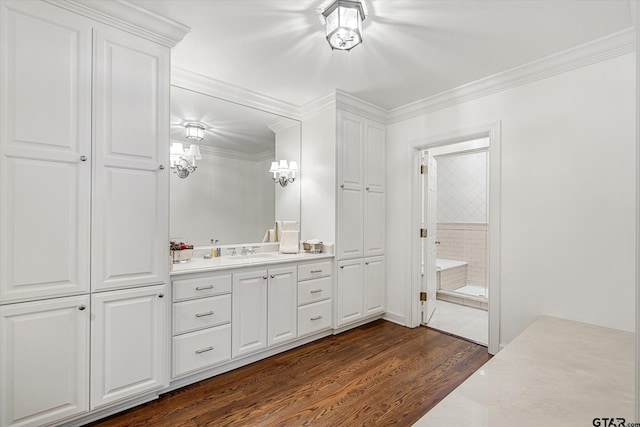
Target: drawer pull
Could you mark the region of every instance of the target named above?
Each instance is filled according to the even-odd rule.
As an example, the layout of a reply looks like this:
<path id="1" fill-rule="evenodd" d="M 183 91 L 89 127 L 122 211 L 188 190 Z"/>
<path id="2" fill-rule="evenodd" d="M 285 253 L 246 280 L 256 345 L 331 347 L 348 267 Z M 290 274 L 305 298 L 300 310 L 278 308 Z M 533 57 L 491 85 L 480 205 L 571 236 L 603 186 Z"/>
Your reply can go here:
<path id="1" fill-rule="evenodd" d="M 318 289 L 314 290 L 311 290 L 310 293 L 315 294 L 313 293 L 318 293 L 322 292 L 322 289 Z"/>
<path id="2" fill-rule="evenodd" d="M 322 319 L 322 316 L 316 316 L 309 319 L 312 321 L 318 320 Z"/>
<path id="3" fill-rule="evenodd" d="M 196 354 L 199 354 L 213 350 L 215 348 L 212 346 L 206 348 L 198 350 L 195 351 Z"/>
<path id="4" fill-rule="evenodd" d="M 199 313 L 195 314 L 195 317 L 202 317 L 212 315 L 214 314 L 214 311 L 208 311 L 210 312 L 203 313 Z"/>
<path id="5" fill-rule="evenodd" d="M 209 285 L 209 286 L 200 287 L 196 287 L 195 290 L 198 291 L 212 289 L 215 287 L 213 285 Z"/>
<path id="6" fill-rule="evenodd" d="M 320 273 L 324 270 L 321 269 L 319 270 L 312 270 L 309 272 L 313 274 L 316 273 Z"/>

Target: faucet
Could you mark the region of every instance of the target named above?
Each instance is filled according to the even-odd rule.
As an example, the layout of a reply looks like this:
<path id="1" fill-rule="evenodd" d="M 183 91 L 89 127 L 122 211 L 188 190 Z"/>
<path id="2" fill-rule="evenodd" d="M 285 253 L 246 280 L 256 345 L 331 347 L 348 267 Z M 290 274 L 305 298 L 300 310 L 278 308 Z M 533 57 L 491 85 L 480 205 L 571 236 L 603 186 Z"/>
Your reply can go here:
<path id="1" fill-rule="evenodd" d="M 231 256 L 235 256 L 237 255 L 236 248 L 234 247 L 230 248 L 227 249 L 232 250 Z"/>
<path id="2" fill-rule="evenodd" d="M 241 255 L 247 255 L 249 253 L 249 249 L 247 247 L 243 246 L 241 250 Z"/>
<path id="3" fill-rule="evenodd" d="M 250 254 L 256 254 L 256 252 L 257 246 L 250 246 L 252 247 L 248 248 L 247 253 Z"/>

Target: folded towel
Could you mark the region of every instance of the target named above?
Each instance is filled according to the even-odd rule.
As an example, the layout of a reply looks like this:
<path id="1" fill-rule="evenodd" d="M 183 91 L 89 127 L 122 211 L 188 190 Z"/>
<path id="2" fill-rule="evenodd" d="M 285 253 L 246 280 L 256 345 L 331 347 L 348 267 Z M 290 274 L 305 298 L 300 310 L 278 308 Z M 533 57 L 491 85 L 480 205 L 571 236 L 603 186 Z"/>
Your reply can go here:
<path id="1" fill-rule="evenodd" d="M 282 232 L 280 243 L 280 253 L 299 253 L 299 246 L 298 231 L 292 231 L 286 230 Z"/>
<path id="2" fill-rule="evenodd" d="M 282 231 L 298 231 L 298 222 L 296 221 L 282 221 Z"/>

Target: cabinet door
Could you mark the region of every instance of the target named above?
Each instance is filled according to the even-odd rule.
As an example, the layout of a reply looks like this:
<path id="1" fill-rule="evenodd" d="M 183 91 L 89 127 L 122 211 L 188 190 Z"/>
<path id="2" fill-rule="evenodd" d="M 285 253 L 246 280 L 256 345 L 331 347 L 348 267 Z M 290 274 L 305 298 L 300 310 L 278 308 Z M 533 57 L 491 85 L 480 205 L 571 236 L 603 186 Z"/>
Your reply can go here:
<path id="1" fill-rule="evenodd" d="M 167 302 L 169 298 L 165 296 L 165 285 L 159 285 L 132 289 L 92 294 L 92 310 L 93 318 L 91 328 L 92 337 L 91 356 L 91 410 L 125 399 L 161 388 L 168 383 L 168 350 Z"/>
<path id="2" fill-rule="evenodd" d="M 67 417 L 87 412 L 89 408 L 89 296 L 77 296 L 4 306 L 0 307 L 0 391 L 0 426 L 38 426 L 48 424 Z"/>
<path id="3" fill-rule="evenodd" d="M 385 250 L 385 129 L 383 125 L 367 120 L 366 127 L 365 160 L 364 219 L 364 257 L 384 254 Z"/>
<path id="4" fill-rule="evenodd" d="M 337 243 L 338 259 L 363 257 L 363 181 L 364 119 L 353 114 L 338 110 L 338 156 L 337 160 L 338 170 L 338 194 Z"/>
<path id="5" fill-rule="evenodd" d="M 267 270 L 262 270 L 233 274 L 232 315 L 232 357 L 238 357 L 267 347 Z"/>
<path id="6" fill-rule="evenodd" d="M 297 266 L 273 269 L 269 269 L 268 290 L 268 345 L 270 346 L 279 344 L 293 340 L 297 337 Z"/>
<path id="7" fill-rule="evenodd" d="M 145 284 L 166 283 L 168 278 L 168 202 L 169 96 L 169 49 L 154 43 L 115 29 L 100 27 L 95 31 L 94 98 L 95 126 L 94 186 L 92 238 L 92 290 L 114 289 Z"/>
<path id="8" fill-rule="evenodd" d="M 0 7 L 0 180 L 0 301 L 13 301 L 81 293 L 89 290 L 89 253 L 91 170 L 90 164 L 91 152 L 91 26 L 88 20 L 57 7 L 41 2 L 2 1 Z"/>
<path id="9" fill-rule="evenodd" d="M 364 260 L 364 316 L 384 313 L 386 309 L 386 286 L 384 257 L 376 257 L 374 258 L 368 258 Z"/>
<path id="10" fill-rule="evenodd" d="M 362 259 L 343 261 L 338 263 L 337 294 L 337 325 L 341 326 L 356 321 L 363 318 L 363 263 Z"/>

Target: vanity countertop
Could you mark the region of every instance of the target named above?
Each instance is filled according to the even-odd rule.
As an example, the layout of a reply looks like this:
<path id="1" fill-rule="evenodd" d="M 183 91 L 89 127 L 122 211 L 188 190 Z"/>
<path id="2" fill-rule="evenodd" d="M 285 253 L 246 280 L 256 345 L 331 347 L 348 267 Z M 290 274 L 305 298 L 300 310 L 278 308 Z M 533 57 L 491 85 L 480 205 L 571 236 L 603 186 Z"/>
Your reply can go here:
<path id="1" fill-rule="evenodd" d="M 546 316 L 540 318 L 424 416 L 413 426 L 457 426 L 480 427 L 533 426 L 580 426 L 610 425 L 600 418 L 625 418 L 627 422 L 634 421 L 634 333 L 627 332 Z M 623 425 L 617 419 L 614 425 Z"/>
<path id="2" fill-rule="evenodd" d="M 273 252 L 268 252 L 249 255 L 243 255 L 216 257 L 210 259 L 198 258 L 192 258 L 188 263 L 172 264 L 171 276 L 177 276 L 181 275 L 211 271 L 224 270 L 234 268 L 266 266 L 288 262 L 301 261 L 316 261 L 316 260 L 333 258 L 334 254 L 328 253 L 312 254 L 308 253 L 288 254 L 284 254 Z"/>

